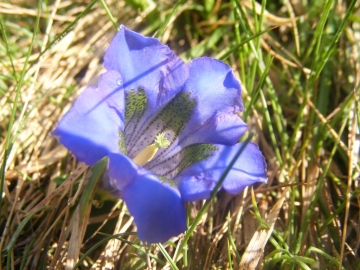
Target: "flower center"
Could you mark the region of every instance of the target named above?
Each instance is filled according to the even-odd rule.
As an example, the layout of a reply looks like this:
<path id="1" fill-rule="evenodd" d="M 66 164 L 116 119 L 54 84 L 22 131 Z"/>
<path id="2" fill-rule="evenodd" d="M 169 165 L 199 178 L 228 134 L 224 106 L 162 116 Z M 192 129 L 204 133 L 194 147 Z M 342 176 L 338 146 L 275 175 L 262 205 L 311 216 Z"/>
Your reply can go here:
<path id="1" fill-rule="evenodd" d="M 170 145 L 170 141 L 165 137 L 165 133 L 161 133 L 156 136 L 154 144 L 152 144 L 148 146 L 141 151 L 137 155 L 133 160 L 137 165 L 142 166 L 143 166 L 150 161 L 151 161 L 157 152 L 159 148 L 163 148 L 165 149 Z"/>

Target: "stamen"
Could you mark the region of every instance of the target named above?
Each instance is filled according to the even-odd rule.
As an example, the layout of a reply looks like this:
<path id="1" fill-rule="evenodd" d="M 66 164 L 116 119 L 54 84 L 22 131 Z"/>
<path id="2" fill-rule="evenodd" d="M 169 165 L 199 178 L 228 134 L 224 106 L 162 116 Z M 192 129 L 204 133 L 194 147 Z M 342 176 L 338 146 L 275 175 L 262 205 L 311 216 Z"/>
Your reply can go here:
<path id="1" fill-rule="evenodd" d="M 135 158 L 133 158 L 134 163 L 135 163 L 140 166 L 143 166 L 150 161 L 151 161 L 157 152 L 159 148 L 163 148 L 165 149 L 170 145 L 170 141 L 165 137 L 165 133 L 161 133 L 156 136 L 154 144 L 152 144 L 143 149 Z"/>

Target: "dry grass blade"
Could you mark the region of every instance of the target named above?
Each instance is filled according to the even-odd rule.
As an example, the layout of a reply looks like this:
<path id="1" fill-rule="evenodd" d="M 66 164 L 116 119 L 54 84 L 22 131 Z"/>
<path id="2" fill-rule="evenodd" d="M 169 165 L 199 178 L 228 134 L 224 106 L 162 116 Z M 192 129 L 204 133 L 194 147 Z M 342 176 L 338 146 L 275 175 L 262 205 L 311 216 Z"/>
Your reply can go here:
<path id="1" fill-rule="evenodd" d="M 105 249 L 103 251 L 95 263 L 93 264 L 91 269 L 99 269 L 103 268 L 108 269 L 113 269 L 114 265 L 118 261 L 120 256 L 119 257 L 118 251 L 119 251 L 121 247 L 121 243 L 119 240 L 115 239 L 111 239 L 106 245 Z M 118 217 L 118 218 L 114 232 L 114 234 L 122 233 L 126 231 L 131 225 L 133 221 L 133 218 L 129 219 L 128 223 L 123 224 L 124 222 L 125 209 L 123 209 Z M 118 202 L 113 209 L 113 210 L 119 206 L 120 202 Z M 101 226 L 100 226 L 98 230 L 99 230 L 103 227 Z M 106 223 L 104 221 L 102 225 Z"/>
<path id="2" fill-rule="evenodd" d="M 292 5 L 289 0 L 286 0 L 284 1 L 288 10 L 289 16 L 290 14 L 290 18 L 292 21 L 292 25 L 294 34 L 294 38 L 296 49 L 297 55 L 300 56 L 300 49 L 299 32 L 296 24 L 296 20 L 294 12 Z"/>
<path id="3" fill-rule="evenodd" d="M 339 141 L 340 148 L 341 147 L 347 154 L 349 157 L 351 152 L 348 148 L 341 139 L 340 141 L 338 134 L 334 130 L 329 124 L 326 118 L 317 110 L 315 106 L 311 101 L 312 100 L 307 99 L 307 102 L 317 115 L 322 122 L 324 124 L 325 124 L 330 133 L 334 138 L 335 140 Z M 359 165 L 355 163 L 354 165 L 358 173 L 360 173 L 360 169 Z"/>
<path id="4" fill-rule="evenodd" d="M 276 16 L 265 10 L 264 15 L 264 16 L 267 21 L 266 22 L 266 24 L 270 26 L 274 25 L 279 26 L 281 25 L 290 27 L 293 25 L 293 21 L 296 20 L 300 19 L 299 17 L 297 18 L 284 18 Z M 246 7 L 251 10 L 253 9 L 253 1 L 249 0 L 242 0 L 241 3 L 242 4 Z M 262 7 L 260 3 L 256 2 L 255 3 L 255 11 L 259 16 L 261 13 Z"/>
<path id="5" fill-rule="evenodd" d="M 90 213 L 92 206 L 91 202 L 95 194 L 97 185 L 101 178 L 105 170 L 107 163 L 107 159 L 103 159 L 92 167 L 93 170 L 85 187 L 83 192 L 79 203 L 76 208 L 75 212 L 70 222 L 70 224 L 67 230 L 71 231 L 71 236 L 69 241 L 68 250 L 68 256 L 66 262 L 66 270 L 72 270 L 78 260 L 79 255 L 83 240 L 88 224 Z"/>
<path id="6" fill-rule="evenodd" d="M 0 3 L 0 13 L 7 14 L 20 14 L 32 16 L 36 17 L 36 10 L 24 8 L 19 7 L 19 6 L 6 3 Z M 61 21 L 66 21 L 70 22 L 74 20 L 75 18 L 76 17 L 60 15 L 55 15 L 54 18 L 54 20 Z M 41 16 L 45 18 L 49 18 L 49 15 L 47 14 L 42 14 Z"/>
<path id="7" fill-rule="evenodd" d="M 280 198 L 270 211 L 266 221 L 270 228 L 258 228 L 253 236 L 242 257 L 239 267 L 240 270 L 244 270 L 255 269 L 260 259 L 264 254 L 264 250 L 266 243 L 267 245 L 268 240 L 271 235 L 277 218 L 280 210 L 283 204 L 286 197 L 285 195 L 288 191 L 288 188 L 286 188 L 281 195 Z M 253 190 L 251 195 L 254 196 Z"/>
<path id="8" fill-rule="evenodd" d="M 352 124 L 350 125 L 349 138 L 349 157 L 348 174 L 348 178 L 346 192 L 346 205 L 344 219 L 344 225 L 342 235 L 340 251 L 340 264 L 338 269 L 341 270 L 344 257 L 345 247 L 346 243 L 347 229 L 347 221 L 349 217 L 350 202 L 351 194 L 351 189 L 352 183 L 355 179 L 356 175 L 359 175 L 353 173 L 355 168 L 353 161 L 353 148 L 355 144 L 355 135 L 357 131 L 356 128 L 357 124 L 356 113 L 356 107 L 354 102 L 353 109 L 353 116 L 351 120 Z M 347 247 L 351 250 L 349 246 Z"/>
<path id="9" fill-rule="evenodd" d="M 85 219 L 81 221 L 80 214 L 80 207 L 78 206 L 75 211 L 69 225 L 69 230 L 71 230 L 71 235 L 68 246 L 68 255 L 66 263 L 66 270 L 72 270 L 75 265 L 78 259 L 81 245 L 85 231 L 87 225 L 88 211 L 86 212 Z"/>
<path id="10" fill-rule="evenodd" d="M 23 164 L 18 166 L 14 169 L 12 170 L 8 170 L 5 175 L 5 179 L 10 180 L 12 180 L 19 176 L 19 171 L 21 172 L 25 169 L 27 174 L 31 174 L 44 169 L 47 167 L 52 165 L 59 161 L 66 156 L 68 152 L 63 146 L 60 145 L 55 148 L 42 156 L 38 159 L 29 163 L 30 164 Z"/>
<path id="11" fill-rule="evenodd" d="M 50 201 L 57 195 L 62 192 L 76 180 L 88 167 L 85 163 L 80 163 L 74 172 L 55 190 L 48 196 L 45 198 L 39 203 L 31 210 L 30 210 L 28 214 L 35 212 L 40 208 L 45 205 Z"/>

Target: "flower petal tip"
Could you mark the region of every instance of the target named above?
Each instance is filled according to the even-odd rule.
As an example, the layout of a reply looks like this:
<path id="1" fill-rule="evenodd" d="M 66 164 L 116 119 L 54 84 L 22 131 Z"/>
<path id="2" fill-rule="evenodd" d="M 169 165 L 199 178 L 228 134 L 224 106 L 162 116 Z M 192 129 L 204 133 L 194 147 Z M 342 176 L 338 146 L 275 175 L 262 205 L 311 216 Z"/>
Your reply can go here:
<path id="1" fill-rule="evenodd" d="M 152 243 L 160 243 L 169 240 L 171 237 L 176 236 L 182 233 L 187 229 L 186 224 L 186 214 L 183 201 L 180 196 L 180 193 L 174 188 L 165 183 L 163 183 L 154 176 L 145 174 L 139 177 L 132 183 L 125 188 L 122 193 L 122 196 L 132 216 L 134 216 L 135 223 L 138 229 L 139 238 L 144 242 L 151 244 Z"/>

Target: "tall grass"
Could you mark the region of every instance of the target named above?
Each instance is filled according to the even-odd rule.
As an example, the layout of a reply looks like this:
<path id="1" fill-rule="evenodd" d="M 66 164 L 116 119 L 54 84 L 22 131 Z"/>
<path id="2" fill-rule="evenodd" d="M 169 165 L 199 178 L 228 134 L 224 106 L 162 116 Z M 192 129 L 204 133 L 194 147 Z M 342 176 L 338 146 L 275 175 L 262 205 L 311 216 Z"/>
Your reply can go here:
<path id="1" fill-rule="evenodd" d="M 360 4 L 354 0 L 288 1 L 221 0 L 165 1 L 139 0 L 31 1 L 16 0 L 0 2 L 1 41 L 0 46 L 0 142 L 1 179 L 0 218 L 1 235 L 0 246 L 2 269 L 141 269 L 145 268 L 164 269 L 360 269 L 359 162 Z M 220 191 L 212 200 L 188 204 L 189 231 L 163 244 L 144 246 L 137 237 L 133 220 L 122 201 L 105 201 L 96 191 L 96 185 L 105 167 L 100 163 L 91 168 L 77 162 L 49 133 L 86 85 L 96 83 L 96 77 L 103 72 L 101 57 L 120 24 L 147 35 L 154 35 L 167 44 L 186 61 L 205 55 L 220 59 L 232 66 L 242 85 L 245 110 L 242 116 L 249 125 L 249 130 L 265 155 L 268 166 L 268 184 L 249 188 L 237 196 Z"/>

